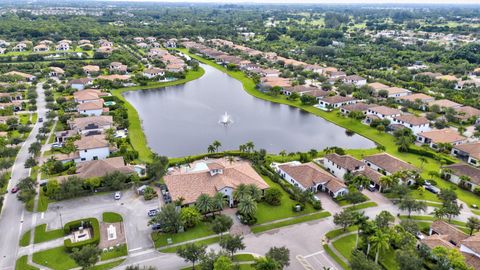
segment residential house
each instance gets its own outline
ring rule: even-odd
[[[131,77],[130,75],[122,75],[116,74],[113,74],[109,75],[101,75],[96,78],[102,80],[115,81],[129,81]]]
[[[140,43],[144,41],[144,38],[142,37],[135,37],[133,38],[136,43]]]
[[[480,79],[474,79],[476,80],[471,79],[473,80],[458,81],[455,85],[455,89],[458,90],[462,90],[463,88],[474,87],[480,87]]]
[[[100,116],[104,111],[103,105],[104,103],[102,99],[94,101],[79,104],[77,107],[77,111],[81,114],[92,116]]]
[[[44,52],[49,50],[49,46],[48,46],[44,44],[40,44],[38,45],[34,47],[33,46],[33,51],[36,52]]]
[[[472,119],[478,119],[480,116],[480,110],[477,109],[470,106],[461,106],[463,107],[453,108],[453,109],[456,113],[455,117],[459,119],[460,121],[465,122],[466,122]]]
[[[282,88],[291,87],[291,81],[289,78],[275,77],[262,77],[261,80],[260,86],[266,88],[271,88],[277,86]]]
[[[112,116],[104,115],[99,116],[94,116],[74,118],[74,119],[68,121],[68,124],[71,130],[73,130],[77,133],[84,135],[100,134],[101,133],[108,129],[113,128],[113,124],[114,124]]]
[[[475,166],[480,166],[480,142],[475,142],[473,143],[469,143],[461,144],[453,146],[451,153],[456,156],[463,159],[468,163]]]
[[[400,110],[393,108],[385,106],[375,106],[377,107],[372,107],[367,109],[367,115],[373,115],[381,119],[387,119],[391,121],[392,121],[394,117],[400,116],[402,113]]]
[[[403,114],[405,115],[394,116],[393,119],[392,124],[398,124],[410,129],[415,134],[431,130],[430,125],[430,121],[426,118],[421,116],[417,116],[410,114]]]
[[[97,89],[86,89],[86,90],[74,92],[73,96],[76,103],[85,103],[92,102],[100,100],[102,96],[106,96],[109,94]]]
[[[26,50],[27,48],[27,44],[22,42],[21,42],[17,44],[12,48],[12,51],[18,52],[22,52]]]
[[[376,170],[373,169],[367,166],[362,170],[356,171],[353,174],[354,178],[356,176],[363,176],[369,179],[370,180],[370,184],[374,186],[377,190],[381,191],[382,187],[382,183],[381,179],[386,175],[384,175]]]
[[[50,67],[49,76],[52,77],[61,77],[63,76],[65,72],[62,68],[56,67]]]
[[[314,105],[317,107],[323,110],[325,110],[329,111],[333,109],[338,108],[345,105],[354,104],[358,102],[358,100],[352,97],[336,95],[337,96],[327,96],[322,98],[318,101],[318,105]]]
[[[115,73],[119,73],[123,74],[127,73],[127,65],[125,65],[119,62],[112,62],[109,66],[109,68],[110,72]]]
[[[146,38],[146,40],[150,43],[154,43],[158,40],[154,37],[150,37],[152,36]]]
[[[438,80],[451,81],[459,81],[459,78],[456,77],[452,75],[441,75],[443,76],[439,76],[434,79]]]
[[[323,72],[324,68],[318,65],[307,65],[304,67],[304,71],[305,70],[315,73],[319,74],[323,74]]]
[[[170,63],[166,65],[166,71],[174,73],[179,73],[184,71],[185,69],[185,64],[177,63]]]
[[[151,79],[155,77],[160,76],[162,77],[165,76],[165,70],[160,68],[151,68],[149,69],[145,69],[143,72],[143,76],[147,77],[147,78]]]
[[[82,45],[91,44],[91,41],[89,40],[83,39],[78,41],[78,45]]]
[[[331,72],[326,71],[329,78],[332,79],[338,79],[342,78],[346,76],[346,73],[342,71],[329,71]]]
[[[119,172],[123,174],[130,175],[136,173],[134,166],[125,164],[123,157],[118,157],[107,158],[102,160],[93,160],[82,162],[76,165],[76,170],[75,174],[61,177],[59,181],[60,181],[71,176],[75,176],[81,179],[86,179],[93,178],[102,177],[108,174],[111,174],[115,172]]]
[[[461,107],[462,105],[455,102],[451,101],[447,99],[442,99],[438,100],[435,100],[427,103],[429,107],[436,106],[437,106],[442,110],[450,108],[454,108],[453,109]]]
[[[398,98],[403,96],[407,96],[411,94],[411,91],[403,88],[397,87],[390,87],[384,90],[385,91],[387,92],[387,97],[392,98]]]
[[[142,42],[138,43],[137,42],[137,46],[142,49],[145,49],[149,47],[150,46],[146,43]]]
[[[95,135],[91,136],[82,136],[80,140],[75,141],[74,144],[79,154],[80,161],[101,160],[106,159],[110,154],[111,150],[108,142],[105,138],[105,135]]]
[[[316,87],[300,85],[295,85],[297,86],[286,87],[282,89],[282,94],[289,96],[293,93],[297,93],[298,95],[302,96],[302,95],[310,92],[320,90]],[[323,92],[325,92],[324,90]]]
[[[363,161],[367,164],[367,166],[376,171],[384,175],[388,176],[396,173],[402,171],[418,171],[418,169],[412,165],[401,160],[386,153],[380,153],[364,157]],[[407,182],[409,185],[415,182],[413,179],[409,179]]]
[[[340,112],[343,114],[347,115],[351,113],[352,112],[362,112],[363,114],[367,114],[368,109],[374,107],[379,106],[375,104],[369,104],[361,102],[358,102],[354,104],[345,105],[340,107]]]
[[[349,75],[351,76],[347,76],[342,79],[343,83],[347,84],[356,85],[354,86],[360,87],[367,84],[367,80],[364,78],[360,76],[356,75]]]
[[[346,195],[348,192],[347,186],[343,182],[343,181],[335,177],[312,162],[306,163],[303,164],[297,161],[280,164],[274,163],[271,165],[283,179],[294,186],[299,188],[302,190],[309,190],[313,192],[325,191],[334,198]]]
[[[74,79],[69,81],[68,85],[73,88],[79,90],[83,90],[87,87],[92,85],[93,81],[93,79],[91,78],[82,78],[78,79]]]
[[[56,50],[59,51],[68,51],[70,48],[70,44],[66,42],[59,42],[56,47]]]
[[[36,76],[29,74],[21,72],[15,71],[11,71],[6,73],[3,75],[9,76],[13,76],[20,77],[22,79],[30,82],[35,80],[36,78]]]
[[[213,196],[218,193],[223,194],[230,207],[233,207],[236,203],[233,196],[235,189],[242,184],[253,184],[262,191],[270,187],[252,167],[248,161],[238,159],[231,162],[224,158],[211,160],[200,160],[193,163],[188,166],[175,167],[169,169],[167,174],[163,178],[166,185],[173,200],[183,199],[182,205],[191,205],[195,203],[198,197],[202,194]]]
[[[323,164],[329,172],[333,174],[336,178],[344,179],[346,174],[352,174],[356,172],[364,170],[367,165],[363,162],[358,160],[349,155],[339,155],[335,153],[327,154],[323,159]]]
[[[82,68],[85,73],[90,76],[93,75],[95,75],[99,73],[100,71],[100,67],[96,65],[87,65]]]
[[[462,186],[472,191],[476,188],[480,186],[480,169],[463,163],[456,163],[458,164],[447,165],[442,167],[442,173],[445,178],[454,183]]]
[[[385,90],[389,88],[390,88],[390,86],[377,82],[372,82],[374,83],[369,83],[368,86],[373,89],[376,94],[381,90]]]
[[[427,144],[433,149],[438,149],[440,144],[445,144],[456,145],[461,144],[465,142],[467,138],[461,135],[454,129],[446,128],[447,129],[434,130],[422,132],[417,134],[417,139],[420,143]]]

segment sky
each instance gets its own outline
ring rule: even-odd
[[[158,2],[183,3],[187,2],[192,3],[226,3],[224,4],[233,3],[255,3],[270,4],[274,3],[283,4],[289,3],[298,4],[307,4],[311,3],[326,4],[389,4],[476,4],[480,5],[480,0],[124,0],[124,1],[147,2]]]

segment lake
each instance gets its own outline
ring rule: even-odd
[[[173,157],[178,157],[206,153],[208,147],[215,139],[222,143],[221,150],[237,150],[240,145],[252,140],[257,149],[263,148],[272,153],[277,153],[283,150],[288,152],[307,151],[313,148],[319,150],[332,146],[357,149],[376,147],[373,142],[359,135],[348,136],[344,129],[321,118],[293,107],[262,100],[254,97],[245,92],[240,82],[210,66],[201,64],[206,73],[200,78],[182,85],[167,87],[158,89],[133,91],[124,93],[125,97],[138,111],[149,146],[158,154]],[[222,116],[226,111],[234,122],[226,126],[219,123]]]

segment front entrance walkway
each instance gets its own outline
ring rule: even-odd
[[[223,214],[232,218],[233,222],[233,224],[231,228],[230,229],[229,233],[233,235],[246,235],[250,233],[250,227],[247,225],[242,224],[235,214],[237,210],[236,208],[227,208],[221,212]]]
[[[324,192],[321,192],[314,195],[319,199],[320,199],[322,206],[323,209],[329,212],[333,215],[341,211],[341,207],[335,202],[331,196]]]

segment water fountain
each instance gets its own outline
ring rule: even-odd
[[[226,113],[222,115],[219,121],[219,123],[225,126],[227,126],[233,123],[233,120],[231,116],[226,112],[224,112]]]

